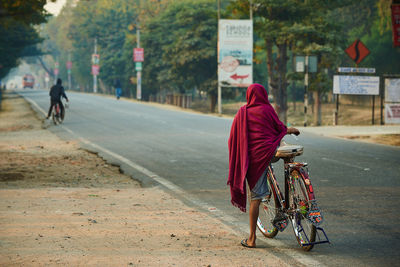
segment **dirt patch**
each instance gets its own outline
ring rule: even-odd
[[[337,136],[339,137],[354,140],[367,142],[372,143],[388,145],[396,146],[400,146],[400,134],[384,134],[380,135],[364,135],[344,136]]]
[[[27,103],[21,98],[10,98],[6,95],[0,115],[0,183],[0,266],[210,266],[285,266],[286,264],[268,252],[268,248],[246,249],[240,246],[240,238],[233,234],[232,230],[207,214],[188,207],[178,200],[157,187],[144,189],[133,179],[119,172],[119,168],[109,164],[94,154],[81,150],[76,142],[65,142],[47,130],[41,128],[41,123],[34,115]]]

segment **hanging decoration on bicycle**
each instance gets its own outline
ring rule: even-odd
[[[288,224],[288,218],[284,212],[280,211],[280,213],[279,211],[273,221],[273,224],[275,228],[276,228],[281,232],[285,230]]]
[[[306,217],[313,225],[318,226],[323,223],[323,218],[321,212],[321,211],[316,202],[316,200],[312,200],[311,202],[311,206],[309,210],[306,215]]]

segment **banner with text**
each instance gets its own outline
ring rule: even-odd
[[[218,63],[218,81],[221,86],[248,87],[253,82],[253,29],[252,20],[219,20],[219,33],[218,56],[219,54]]]
[[[333,94],[339,94],[362,95],[379,95],[379,77],[375,76],[352,76],[338,75],[334,75],[333,90]]]
[[[385,123],[388,124],[400,124],[400,103],[394,104],[385,103]]]
[[[385,81],[385,102],[396,102],[400,103],[400,78],[386,78]]]
[[[400,4],[392,4],[391,8],[392,14],[392,22],[393,40],[393,44],[395,47],[399,46],[400,48]]]

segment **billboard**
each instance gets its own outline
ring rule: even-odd
[[[362,95],[379,95],[379,76],[352,76],[338,75],[334,75],[333,90],[333,94],[339,94]]]
[[[388,124],[400,124],[400,103],[394,104],[385,103],[385,123]]]
[[[218,55],[218,81],[221,86],[248,87],[253,82],[253,63],[252,65],[253,57],[253,29],[252,20],[219,20],[219,32]]]
[[[393,42],[393,46],[396,47],[400,47],[400,4],[393,4],[391,5],[392,17],[392,24]]]
[[[386,79],[385,80],[385,102],[400,102],[400,78],[388,78]]]

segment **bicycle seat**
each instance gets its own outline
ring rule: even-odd
[[[304,146],[287,144],[283,141],[282,141],[280,146],[277,150],[275,157],[279,159],[280,158],[289,158],[301,155],[303,154],[303,147]]]

